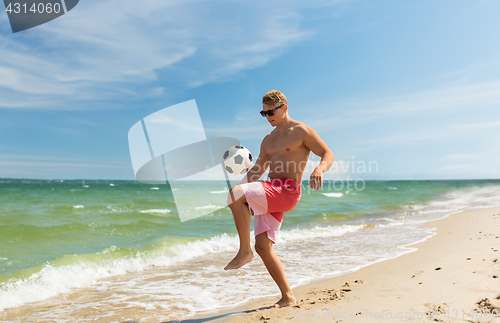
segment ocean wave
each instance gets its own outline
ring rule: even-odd
[[[5,309],[19,306],[32,302],[42,301],[61,294],[70,292],[76,288],[83,288],[88,287],[103,279],[132,272],[137,272],[156,267],[167,267],[187,261],[191,259],[211,254],[230,251],[234,252],[238,251],[239,241],[237,236],[230,236],[225,233],[211,238],[182,243],[171,244],[159,243],[154,251],[147,253],[138,251],[131,255],[131,251],[123,250],[113,245],[95,254],[68,257],[74,263],[58,266],[53,263],[48,263],[38,272],[25,279],[10,282],[0,285],[0,311]],[[307,239],[322,237],[336,237],[363,229],[365,225],[342,225],[340,226],[318,227],[307,229],[297,229],[280,232],[279,240],[283,245]],[[124,257],[123,253],[130,253]],[[59,263],[65,263],[61,259]]]
[[[324,193],[322,194],[328,197],[342,197],[343,195],[343,193],[339,193],[341,192],[337,193]]]
[[[345,225],[321,227],[317,226],[313,228],[309,229],[301,229],[285,230],[280,232],[278,237],[278,241],[287,242],[294,242],[307,239],[323,237],[338,237],[344,235],[344,234],[358,231],[366,227],[366,224],[353,225],[343,224]]]
[[[74,205],[73,208],[78,209],[82,209],[85,207],[82,205]]]
[[[210,204],[208,205],[196,207],[194,207],[194,210],[216,210],[222,208],[222,206],[212,205],[214,204]]]
[[[133,256],[113,258],[113,255],[120,255],[123,250],[114,246],[105,249],[92,255],[73,256],[73,264],[58,266],[48,263],[38,272],[24,279],[10,281],[0,285],[0,311],[33,302],[42,301],[61,294],[67,293],[77,288],[83,288],[91,286],[99,280],[132,272],[138,272],[146,269],[160,266],[166,267],[201,256],[213,253],[238,250],[238,238],[224,234],[208,239],[185,243],[180,243],[161,248],[151,253],[138,252]],[[107,258],[99,261],[85,261],[87,257],[95,260],[98,256]]]
[[[228,191],[226,188],[225,190],[215,191],[210,191],[210,193],[215,194],[227,193]]]
[[[8,308],[20,306],[30,302],[42,301],[69,291],[74,288],[81,288],[89,286],[99,279],[125,273],[134,266],[133,260],[118,260],[107,265],[101,265],[93,263],[84,263],[58,267],[47,264],[37,273],[32,275],[26,279],[14,281],[1,285],[0,296],[0,311]],[[135,268],[139,269],[140,265]]]
[[[441,196],[436,200],[418,204],[403,206],[403,211],[412,215],[418,214],[427,221],[442,218],[454,213],[456,213],[466,208],[476,209],[500,207],[500,186],[496,186],[483,187],[477,188],[479,187],[456,189]]]
[[[150,209],[148,210],[141,210],[140,213],[144,213],[157,214],[166,214],[171,212],[171,210],[167,209]]]

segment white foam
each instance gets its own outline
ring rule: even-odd
[[[339,193],[341,192],[337,193],[324,193],[322,194],[328,197],[342,197],[343,195],[343,193]]]
[[[228,191],[226,188],[225,190],[215,191],[210,191],[210,193],[215,194],[229,193],[228,192]]]
[[[417,215],[424,221],[429,221],[449,216],[451,214],[459,212],[467,208],[475,209],[500,207],[500,186],[490,186],[486,187],[464,188],[455,190],[443,195],[440,199],[428,202],[424,204],[417,204],[403,207],[403,210],[407,213],[413,216]]]
[[[144,213],[161,214],[166,214],[171,212],[171,210],[167,209],[149,209],[147,210],[141,210],[140,213]]]
[[[223,234],[209,239],[199,240],[183,244],[175,244],[153,254],[139,253],[133,257],[105,260],[98,262],[84,262],[58,267],[48,264],[39,272],[25,279],[11,282],[1,285],[0,294],[0,311],[5,309],[22,305],[31,302],[42,301],[60,294],[68,292],[75,288],[82,288],[95,284],[98,280],[128,273],[141,271],[148,268],[159,266],[170,266],[197,257],[212,253],[238,250],[238,239]],[[111,247],[103,250],[97,254],[108,254],[120,248]]]
[[[139,269],[138,261],[128,260],[128,261],[118,260],[113,264],[101,265],[90,263],[75,264],[67,266],[57,267],[48,264],[39,272],[30,276],[29,278],[4,284],[0,293],[0,311],[12,307],[16,307],[31,302],[42,301],[60,294],[68,292],[73,288],[82,288],[90,285],[100,279],[120,274],[123,274],[130,270]]]
[[[278,241],[281,242],[294,242],[313,238],[328,237],[338,237],[343,235],[347,233],[359,231],[367,226],[365,224],[353,225],[349,225],[345,224],[338,226],[333,226],[321,227],[317,226],[311,229],[295,229],[287,231],[283,230],[284,231],[279,232]]]
[[[208,205],[196,207],[193,208],[196,210],[216,210],[221,208],[221,207],[216,205],[210,204]]]
[[[149,189],[153,190],[159,190],[159,188],[157,187],[153,187]]]
[[[0,310],[23,305],[29,302],[42,301],[60,294],[69,292],[73,289],[88,287],[103,279],[132,272],[138,272],[152,267],[176,265],[194,258],[210,254],[230,251],[234,253],[238,250],[239,242],[237,237],[223,234],[213,238],[172,245],[154,254],[139,253],[133,257],[105,260],[97,262],[84,262],[58,267],[48,264],[39,272],[23,280],[11,282],[3,285],[0,291]],[[311,229],[296,229],[288,231],[281,231],[279,239],[283,245],[314,238],[339,236],[362,229],[365,225],[343,225],[323,228],[318,227]],[[199,304],[205,303],[202,308],[216,308],[221,305],[216,301],[212,306],[208,306],[207,299],[200,298]],[[112,253],[120,248],[112,246],[97,253],[102,255]]]
[[[76,205],[74,206],[73,207],[73,208],[78,209],[82,209],[85,207],[82,205]]]

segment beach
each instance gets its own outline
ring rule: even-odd
[[[237,270],[224,271],[224,266],[234,257],[239,245],[233,218],[225,203],[225,183],[211,182],[185,183],[175,189],[189,197],[203,196],[194,212],[218,209],[191,221],[180,222],[169,187],[127,181],[74,181],[2,180],[0,186],[0,322],[180,322],[204,322],[285,321],[295,318],[338,321],[367,320],[389,315],[396,320],[398,313],[436,313],[465,317],[475,308],[499,306],[497,297],[500,293],[497,258],[500,241],[499,234],[500,180],[464,181],[367,181],[361,190],[348,183],[326,183],[320,191],[309,191],[304,183],[301,200],[294,210],[287,213],[274,248],[284,265],[287,278],[299,302],[298,307],[229,314],[256,309],[273,304],[279,299],[279,291],[257,254],[252,262]]]
[[[409,246],[418,250],[392,259],[376,263],[349,274],[316,282],[295,288],[294,292],[298,302],[297,306],[275,309],[262,309],[274,303],[277,299],[266,297],[250,303],[241,308],[204,315],[182,322],[276,322],[297,321],[320,322],[364,322],[382,320],[409,322],[435,321],[442,322],[500,322],[500,208],[478,210],[466,210],[426,224],[427,228],[434,228],[435,235],[425,241]],[[242,310],[251,312],[221,317],[226,314],[237,312]]]

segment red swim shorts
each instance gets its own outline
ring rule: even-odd
[[[301,184],[292,179],[282,178],[271,178],[267,181],[255,182],[240,184],[251,210],[252,215],[254,215],[254,235],[256,236],[266,231],[269,239],[276,244],[277,235],[283,221],[284,213],[293,209],[299,201],[301,194]]]

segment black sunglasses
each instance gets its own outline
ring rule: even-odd
[[[260,111],[260,114],[263,116],[261,117],[266,117],[266,115],[269,116],[274,116],[274,111],[278,109],[279,109],[285,105],[283,104],[279,106],[273,109],[272,109],[265,111],[264,110]]]

